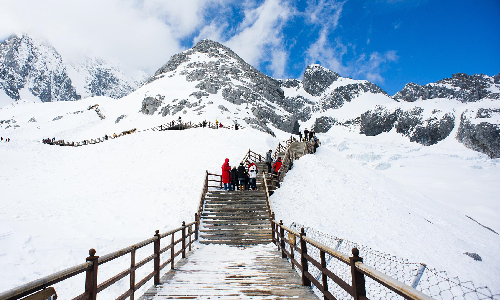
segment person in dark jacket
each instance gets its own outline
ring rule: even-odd
[[[238,172],[236,168],[237,167],[233,167],[231,171],[232,191],[233,189],[233,192],[236,188],[237,186],[239,190],[239,187]]]
[[[230,175],[231,168],[229,164],[229,160],[230,159],[226,158],[224,163],[221,168],[222,170],[222,182],[224,185],[224,190],[231,190],[231,173]]]
[[[272,163],[272,150],[270,150],[266,153],[266,157],[265,161],[268,167],[268,171],[269,175],[271,173]]]
[[[314,129],[310,129],[312,130],[309,132],[309,141],[313,141],[314,133],[315,135]]]
[[[308,141],[309,134],[309,130],[308,132],[307,127],[304,131],[304,140],[307,141]]]
[[[240,190],[244,190],[246,185],[247,173],[246,169],[242,161],[239,166],[237,170],[238,172],[239,188]]]
[[[278,157],[278,159],[273,166],[273,174],[278,174],[280,171],[281,165],[282,167],[281,157]]]
[[[299,131],[299,142],[302,142],[302,132]]]

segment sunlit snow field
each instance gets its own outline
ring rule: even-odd
[[[14,109],[0,109],[0,121],[15,117],[20,128],[0,128],[0,136],[12,138],[10,143],[0,142],[0,292],[71,266],[84,262],[90,248],[95,248],[99,256],[151,237],[156,229],[164,232],[177,227],[184,221],[192,221],[199,202],[205,170],[219,173],[224,159],[229,157],[231,165],[239,162],[249,148],[263,154],[290,135],[278,132],[278,138],[247,128],[239,131],[203,129],[160,132],[144,131],[101,143],[76,148],[44,145],[40,141],[44,136],[79,141],[134,128],[143,129],[162,124],[162,118],[137,115],[123,123],[113,124],[121,109],[115,100],[100,98],[101,110],[110,118],[102,122],[94,112],[86,110],[97,98],[71,103],[20,104]],[[455,140],[453,135],[434,146],[427,147],[414,143],[394,132],[385,133],[375,137],[367,137],[343,128],[334,128],[325,134],[319,134],[322,144],[316,155],[307,155],[296,162],[279,190],[270,198],[278,219],[289,225],[294,221],[338,237],[347,239],[416,262],[422,262],[465,280],[472,280],[478,285],[488,285],[493,291],[500,292],[500,236],[472,221],[466,215],[500,233],[500,161],[466,148]],[[56,286],[59,295],[63,300],[83,292],[84,276]],[[125,259],[99,268],[100,281],[127,268],[129,261]],[[127,289],[128,284],[126,280],[98,297],[102,299],[113,299]],[[475,261],[463,252],[479,253],[483,262]],[[26,122],[36,113],[38,122]],[[137,109],[130,104],[129,114],[136,113]],[[61,120],[51,121],[57,115],[65,116]],[[78,110],[84,113],[67,115]]]

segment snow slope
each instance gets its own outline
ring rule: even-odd
[[[42,103],[16,103],[0,109],[0,120],[15,120],[18,127],[0,124],[0,137],[11,137],[12,143],[0,142],[0,185],[2,209],[0,215],[0,290],[3,291],[62,269],[84,262],[89,248],[96,248],[97,256],[114,251],[152,236],[157,228],[162,232],[178,227],[183,220],[192,221],[199,200],[205,169],[216,173],[227,156],[232,164],[239,162],[249,148],[262,154],[290,135],[276,130],[278,138],[250,128],[238,131],[201,129],[161,132],[144,131],[98,144],[75,148],[51,146],[40,143],[41,138],[53,137],[76,141],[98,137],[135,128],[140,130],[163,124],[178,117],[147,116],[139,112],[144,90],[139,90],[119,100],[103,97],[96,97],[74,102]],[[454,140],[454,134],[435,145],[427,147],[414,143],[392,131],[373,137],[363,136],[343,128],[335,128],[319,137],[324,142],[316,155],[308,155],[297,161],[280,189],[270,198],[278,219],[283,219],[287,225],[295,221],[332,235],[351,240],[414,262],[423,262],[433,267],[489,287],[498,292],[500,279],[499,236],[466,217],[470,217],[500,233],[500,209],[498,201],[500,172],[499,159],[491,160],[484,155],[465,148]],[[226,119],[243,107],[225,114],[220,109],[211,109],[207,102],[206,114],[199,116],[189,111],[181,117],[186,121]],[[83,275],[55,287],[63,300],[83,291]],[[178,92],[172,77],[171,86],[163,86],[160,79],[150,84],[148,91],[155,92],[162,89],[171,94],[184,93],[190,83],[178,81]],[[99,272],[101,281],[127,268],[126,258],[103,266]],[[109,299],[128,288],[126,280],[102,294],[99,299]],[[94,111],[86,108],[97,103],[107,119],[101,120]],[[484,260],[478,263],[463,252],[477,252]],[[367,97],[358,99],[360,104],[386,101]],[[210,95],[214,108],[220,104],[218,95]],[[357,109],[354,101],[345,106],[355,114]],[[120,115],[128,115],[121,122],[115,123]],[[151,248],[141,255],[150,254]]]

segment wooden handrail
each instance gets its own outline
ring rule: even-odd
[[[95,299],[97,293],[109,287],[127,275],[133,276],[135,283],[135,270],[145,265],[151,260],[155,260],[154,271],[141,280],[139,283],[132,285],[130,289],[117,299],[124,299],[125,297],[132,296],[136,290],[155,275],[155,281],[159,281],[159,273],[168,263],[160,264],[160,254],[169,248],[174,249],[175,245],[182,243],[182,248],[169,259],[173,266],[173,259],[182,253],[183,258],[187,249],[191,250],[191,244],[198,239],[199,221],[199,214],[195,214],[195,221],[187,224],[183,222],[182,226],[168,232],[160,234],[157,229],[154,237],[105,255],[100,257],[96,256],[94,248],[89,251],[90,255],[87,259],[87,262],[52,274],[7,291],[0,294],[0,300],[12,300],[21,298],[41,290],[49,286],[65,280],[84,272],[87,272],[86,281],[85,285],[86,289],[84,293],[77,296],[72,299]],[[97,285],[97,272],[98,266],[125,255],[131,253],[133,264],[127,269],[111,277],[99,285]],[[135,250],[155,242],[154,253],[135,265]],[[168,245],[162,250],[158,247],[161,239],[170,235],[172,236],[172,243]],[[182,237],[176,241],[173,238],[174,234],[179,231],[183,232]],[[190,230],[186,231],[186,228],[191,228],[194,224],[195,230]]]
[[[323,294],[326,299],[335,299],[328,289],[326,278],[320,282],[309,273],[306,267],[308,262],[318,268],[324,278],[328,277],[340,286],[344,290],[356,299],[368,299],[366,296],[364,276],[366,275],[382,285],[406,299],[417,300],[432,300],[433,298],[379,271],[374,268],[363,263],[357,248],[353,248],[353,256],[350,257],[312,239],[307,237],[303,231],[299,233],[283,225],[282,221],[278,222],[273,219],[271,220],[273,241],[285,257],[293,261],[297,267],[302,273],[302,277],[307,279],[305,285],[314,284]],[[329,270],[324,262],[324,253],[326,253],[343,263],[351,266],[352,286],[345,282],[334,273],[335,270]],[[312,246],[319,249],[322,262],[316,260],[306,253],[308,246]],[[290,249],[297,249],[301,254],[302,263],[298,264],[292,255],[293,251],[288,251],[284,248],[285,243],[289,245]],[[300,248],[293,244],[285,236],[284,231],[300,239]]]

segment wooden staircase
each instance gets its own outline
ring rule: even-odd
[[[261,163],[257,164],[259,171],[259,175],[257,179],[257,190],[230,191],[218,190],[209,190],[206,196],[204,208],[201,215],[200,238],[200,243],[207,244],[224,244],[240,246],[263,244],[267,244],[271,242],[271,232],[270,217],[264,189],[264,184],[261,172],[266,165]]]
[[[318,299],[310,287],[303,286],[300,277],[287,260],[283,259],[281,253],[277,251],[272,241],[271,221],[262,173],[267,171],[267,165],[260,161],[257,165],[259,172],[257,178],[257,190],[227,191],[211,188],[206,193],[200,223],[199,245],[195,245],[196,250],[189,255],[188,259],[179,261],[174,268],[162,277],[159,284],[148,290],[139,300],[168,299]],[[274,191],[275,186],[270,175],[265,178],[270,191]]]

